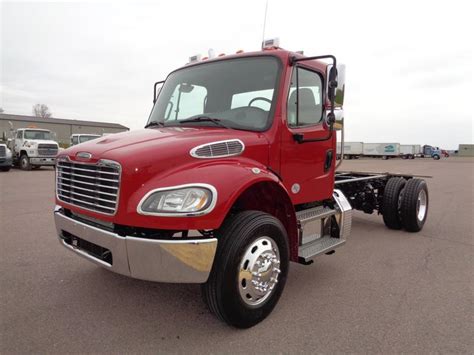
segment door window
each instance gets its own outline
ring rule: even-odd
[[[321,76],[314,72],[298,67],[293,70],[288,102],[287,117],[289,126],[294,127],[312,125],[320,123],[322,120],[323,107],[322,102],[322,83]]]

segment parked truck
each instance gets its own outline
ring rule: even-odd
[[[428,213],[428,190],[424,180],[410,175],[379,173],[336,172],[336,140],[335,121],[343,130],[344,67],[331,55],[309,57],[279,48],[274,41],[266,41],[263,51],[225,56],[204,60],[193,59],[189,64],[172,72],[165,80],[155,84],[154,105],[145,128],[102,138],[71,147],[60,154],[57,161],[55,223],[60,242],[65,248],[106,269],[135,278],[159,282],[202,283],[203,298],[210,310],[222,320],[236,327],[245,328],[253,326],[269,315],[282,294],[291,262],[309,265],[316,256],[332,254],[350,237],[353,210],[381,214],[387,228],[418,232],[423,228]],[[155,90],[162,84],[158,97]]]
[[[441,158],[442,154],[441,150],[437,147],[432,146],[428,145],[424,145],[422,150],[421,157],[430,157],[434,159],[434,160],[438,160]]]
[[[362,142],[345,142],[344,145],[344,159],[357,159],[361,156],[363,155],[363,147],[364,143]],[[340,158],[341,152],[341,146],[339,143],[337,146],[337,157]]]
[[[59,147],[57,142],[53,140],[53,135],[51,131],[45,129],[31,128],[21,128],[13,131],[13,138],[8,140],[8,145],[12,152],[13,164],[17,165],[24,170],[36,169],[42,166],[54,166],[56,157],[58,153]]]
[[[71,145],[75,145],[86,142],[91,140],[96,139],[101,137],[101,135],[91,134],[73,134],[72,136],[71,134],[70,141]]]
[[[11,151],[7,146],[6,144],[0,143],[0,170],[3,171],[9,171],[12,165],[12,155]]]

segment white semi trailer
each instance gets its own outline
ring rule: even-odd
[[[421,154],[421,145],[411,145],[401,144],[400,147],[400,157],[403,159],[413,159]]]
[[[362,142],[344,142],[344,158],[347,159],[356,159],[360,157],[363,153],[363,147],[364,143]],[[337,146],[337,156],[340,157],[341,153],[341,146],[339,143]]]
[[[373,157],[385,159],[396,157],[400,155],[400,143],[363,143],[363,155],[367,157]]]

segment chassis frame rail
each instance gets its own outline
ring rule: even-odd
[[[431,176],[412,175],[406,174],[365,172],[339,171],[335,173],[335,187],[341,190],[347,198],[353,209],[363,211],[364,213],[371,214],[376,211],[379,214],[383,214],[383,196],[386,184],[391,177],[400,177],[408,180],[416,177],[427,178],[431,178]]]

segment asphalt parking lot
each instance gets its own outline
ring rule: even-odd
[[[277,307],[266,321],[248,330],[236,330],[220,322],[209,313],[201,299],[199,285],[160,284],[136,280],[108,272],[74,255],[60,246],[56,237],[52,214],[54,203],[54,171],[49,168],[27,172],[14,169],[7,173],[0,173],[0,323],[0,353],[130,352],[231,353],[353,352],[362,353],[470,353],[474,352],[473,291],[473,260],[474,158],[450,158],[437,161],[429,159],[403,160],[361,160],[344,162],[344,170],[395,172],[429,175],[430,206],[427,224],[419,234],[387,230],[380,217],[356,212],[351,236],[346,245],[333,255],[320,257],[310,266],[292,264],[286,288]]]

